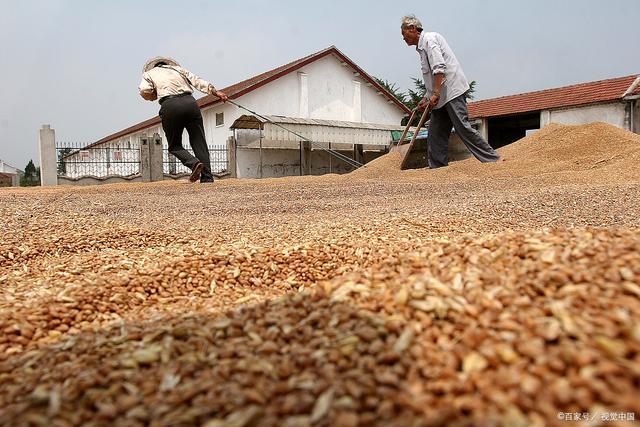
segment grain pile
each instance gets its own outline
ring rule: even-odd
[[[637,179],[640,160],[640,136],[604,123],[597,123],[578,126],[551,124],[523,139],[498,150],[503,160],[493,165],[482,164],[473,158],[451,163],[450,167],[445,170],[428,170],[405,171],[401,173],[429,180],[448,179],[473,179],[529,177],[539,180],[590,182],[611,182],[612,179],[621,182]],[[355,171],[353,175],[363,178],[383,179],[398,176],[401,159],[398,153],[390,153],[368,164],[366,168]]]
[[[3,233],[0,254],[0,425],[126,425],[289,426],[554,425],[560,412],[631,413],[640,416],[640,179],[622,167],[637,155],[634,137],[596,125],[577,129],[587,151],[573,158],[549,151],[574,137],[562,127],[547,128],[502,152],[507,161],[495,165],[461,162],[439,171],[394,171],[376,180],[373,170],[394,158],[379,159],[372,167],[344,176],[225,181],[208,187],[180,182],[23,190],[7,189],[0,192]],[[532,159],[539,164],[519,172],[510,165]],[[560,170],[555,162],[582,161],[571,170]],[[605,156],[607,140],[619,150]]]

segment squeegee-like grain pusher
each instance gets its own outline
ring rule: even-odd
[[[427,166],[427,155],[428,145],[426,139],[416,139],[425,122],[429,112],[429,107],[424,111],[409,143],[405,139],[413,121],[418,112],[417,108],[413,110],[408,122],[396,146],[392,147],[390,152],[397,152],[401,154],[403,158],[401,165],[401,170],[423,168]]]

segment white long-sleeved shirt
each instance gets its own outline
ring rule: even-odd
[[[171,95],[176,95],[184,93],[192,93],[194,88],[204,93],[211,94],[215,94],[217,90],[212,84],[200,78],[184,68],[176,66],[166,66],[164,65],[153,68],[148,71],[143,73],[141,82],[139,86],[140,93],[150,93],[156,90],[158,99]]]
[[[433,95],[434,90],[435,74],[444,74],[444,78],[441,89],[440,98],[436,108],[440,108],[453,99],[463,94],[469,90],[470,86],[460,64],[443,36],[435,32],[427,32],[423,31],[420,36],[416,49],[420,55],[422,72],[427,93],[427,99]]]

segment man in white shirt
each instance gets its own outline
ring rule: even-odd
[[[420,21],[413,14],[403,17],[401,25],[402,36],[408,46],[415,46],[420,56],[423,77],[426,89],[426,94],[417,107],[422,111],[428,106],[432,109],[428,131],[428,162],[430,168],[436,168],[448,165],[448,143],[450,134],[453,127],[467,148],[480,162],[497,162],[500,158],[498,154],[471,125],[468,119],[468,112],[465,94],[470,87],[461,67],[453,52],[442,35],[434,32],[425,32]]]
[[[213,177],[210,166],[210,157],[205,137],[202,115],[195,99],[192,94],[194,88],[204,93],[217,96],[225,103],[228,99],[227,95],[219,91],[210,83],[202,79],[183,68],[175,61],[169,58],[157,57],[150,60],[145,64],[139,90],[140,95],[146,100],[152,101],[158,99],[161,106],[159,114],[161,118],[163,129],[168,140],[169,152],[177,158],[186,166],[192,170],[190,181],[213,182]],[[190,144],[194,152],[195,156],[185,150],[182,144],[182,136],[185,129],[187,130]]]

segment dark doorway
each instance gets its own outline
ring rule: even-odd
[[[526,136],[526,131],[540,128],[540,112],[530,113],[511,116],[488,118],[488,137],[490,145],[496,149],[512,143]]]

